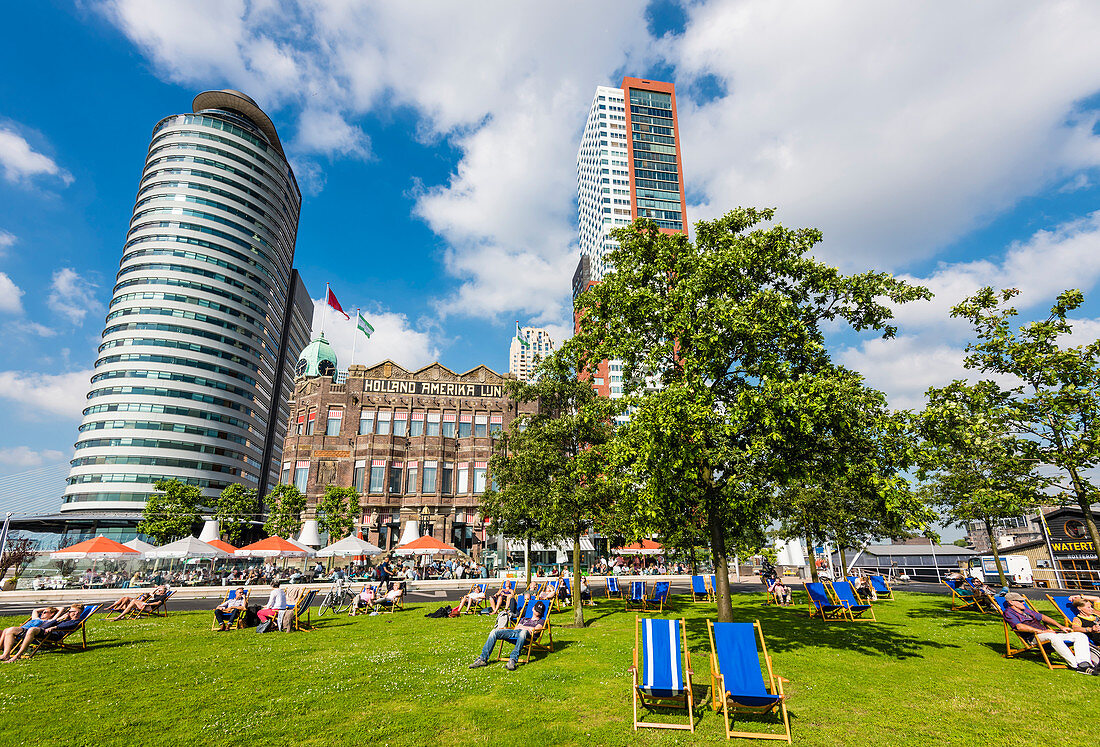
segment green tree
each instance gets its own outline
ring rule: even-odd
[[[202,502],[202,493],[198,487],[184,484],[178,480],[162,480],[153,483],[157,493],[153,493],[147,497],[142,519],[137,526],[138,532],[152,537],[158,544],[191,535],[198,518],[198,508]]]
[[[341,487],[329,484],[325,488],[325,492],[318,505],[318,523],[321,530],[328,532],[330,542],[341,539],[349,535],[354,528],[356,520],[360,518],[359,493],[352,487]]]
[[[966,526],[973,521],[982,521],[989,538],[1002,586],[1008,586],[992,527],[996,520],[1015,517],[1040,507],[1044,499],[1043,491],[1051,482],[1036,471],[1036,442],[1015,437],[1013,421],[1016,409],[1011,396],[993,382],[985,381],[972,385],[962,381],[955,381],[947,387],[928,389],[928,403],[916,422],[923,440],[919,472],[926,494],[941,507],[947,520]]]
[[[268,517],[264,524],[264,528],[268,535],[289,538],[300,531],[302,523],[301,515],[306,506],[306,499],[296,486],[288,484],[277,484],[268,495],[265,502],[268,510]]]
[[[259,506],[255,488],[246,488],[239,484],[232,484],[223,489],[215,503],[215,517],[218,521],[221,529],[229,542],[235,545],[240,542],[246,530],[258,514]]]
[[[846,276],[808,255],[822,235],[815,229],[757,228],[773,219],[775,211],[738,208],[718,220],[697,222],[695,243],[684,234],[666,234],[644,219],[613,233],[620,246],[609,254],[610,273],[578,299],[581,329],[577,342],[593,362],[605,358],[622,359],[632,413],[616,452],[618,461],[637,484],[634,535],[654,527],[668,534],[699,508],[705,516],[718,585],[718,619],[732,620],[728,580],[729,546],[762,546],[764,523],[778,485],[803,475],[802,461],[815,446],[816,423],[829,415],[825,407],[832,370],[821,326],[845,322],[856,330],[881,330],[885,338],[895,334],[887,301],[899,303],[931,295],[883,272]],[[640,397],[649,376],[661,387]]]
[[[530,530],[528,536],[553,544],[567,539],[573,546],[573,592],[574,626],[584,627],[583,608],[580,598],[580,539],[614,501],[613,481],[608,474],[607,445],[612,433],[611,421],[616,406],[613,401],[598,396],[578,372],[572,347],[568,345],[540,362],[533,383],[515,381],[506,383],[510,395],[520,403],[537,402],[537,412],[519,417],[508,434],[499,440],[499,447],[490,462],[490,471],[499,487],[485,492],[480,511],[498,527],[516,526]]]

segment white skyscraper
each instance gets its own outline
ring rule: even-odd
[[[525,381],[530,381],[537,363],[547,357],[554,349],[554,344],[547,330],[542,328],[524,327],[519,331],[519,335],[512,338],[510,348],[510,362],[509,371],[519,379]],[[522,343],[521,339],[527,342],[527,346]]]

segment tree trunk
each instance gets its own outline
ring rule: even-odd
[[[847,580],[847,565],[846,558],[842,543],[838,542],[837,546],[840,559],[841,568],[840,569],[839,578],[833,580],[840,581]]]
[[[714,591],[717,604],[717,621],[722,622],[733,622],[732,608],[729,584],[728,565],[727,554],[723,527],[717,510],[712,501],[708,501],[708,526],[710,531],[712,554],[716,582]]]
[[[983,517],[983,521],[991,546],[1000,581],[1002,587],[1009,588],[1009,583],[1006,578],[1000,558],[999,552],[996,539],[993,534],[991,523],[988,518]]]
[[[697,564],[696,549],[693,541],[690,552],[691,564],[691,575],[697,575]]]
[[[530,536],[525,539],[525,551],[524,560],[525,568],[526,586],[529,586],[531,581],[530,547],[531,543]]]
[[[581,597],[580,566],[580,535],[574,536],[574,542],[572,592],[572,601],[574,608],[574,621],[573,626],[579,628],[584,628],[583,604]]]
[[[816,563],[816,557],[814,539],[808,534],[806,538],[809,562],[811,582],[815,583],[820,582],[820,578]]]

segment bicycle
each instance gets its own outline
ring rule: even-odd
[[[339,614],[348,612],[355,596],[350,590],[346,588],[342,582],[334,581],[331,587],[322,600],[318,610],[318,615],[322,616],[331,611],[336,614]]]

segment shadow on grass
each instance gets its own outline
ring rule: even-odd
[[[932,619],[940,621],[946,626],[955,627],[984,626],[990,622],[1002,623],[1000,616],[985,614],[974,611],[958,611],[952,612],[948,606],[941,608],[934,608],[912,609],[906,612],[907,617],[918,619]]]
[[[107,649],[125,647],[133,645],[153,642],[152,639],[143,638],[141,639],[129,639],[125,640],[119,639],[100,639],[93,641],[89,639],[87,649],[70,649],[71,652],[80,653],[84,651],[102,650]]]

